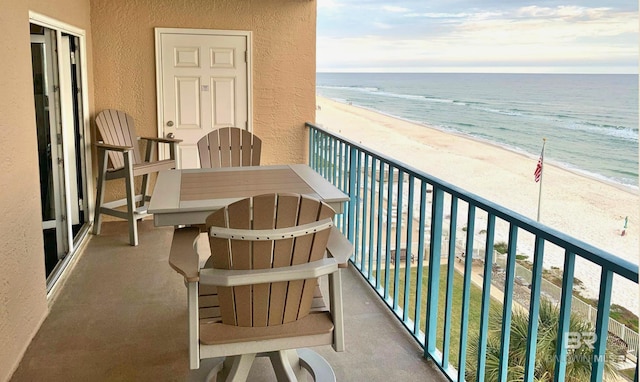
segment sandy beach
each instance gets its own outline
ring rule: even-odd
[[[535,220],[537,212],[539,184],[534,181],[534,172],[538,157],[524,155],[487,143],[388,116],[365,109],[317,97],[316,123],[323,127],[360,143],[364,146],[388,155],[438,178]],[[546,160],[543,177],[540,222],[638,265],[640,244],[640,204],[637,190],[606,182],[563,169]],[[638,285],[615,276],[612,302],[638,312]],[[588,287],[584,294],[594,298],[598,293],[600,269],[580,260],[576,266],[575,276]],[[545,267],[556,266],[562,267],[562,251],[545,248]],[[628,225],[623,236],[624,218],[628,216]]]

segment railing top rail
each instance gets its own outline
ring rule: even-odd
[[[633,282],[638,282],[638,265],[632,263],[603,250],[554,229],[518,213],[435,177],[428,175],[423,171],[412,166],[394,159],[387,155],[365,147],[361,144],[350,139],[307,121],[306,126],[319,131],[351,146],[356,147],[358,151],[367,154],[412,176],[418,178],[447,193],[510,223],[522,228],[547,241],[566,249],[566,250],[603,267]]]

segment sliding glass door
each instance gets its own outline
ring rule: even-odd
[[[82,96],[83,80],[80,62],[80,37],[49,26],[31,23],[31,46],[33,78],[34,104],[37,128],[39,166],[45,265],[47,278],[47,289],[50,290],[68,262],[70,254],[73,254],[88,231],[90,219],[89,215],[88,180],[90,169],[87,152],[88,143],[85,139],[85,109]]]

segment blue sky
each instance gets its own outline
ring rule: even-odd
[[[418,0],[392,1],[366,0],[318,0],[317,71],[398,72],[545,72],[568,73],[638,73],[638,36],[639,30],[638,3],[634,0],[576,0],[527,2],[518,0],[442,0],[438,1]]]

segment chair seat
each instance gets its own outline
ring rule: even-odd
[[[248,341],[262,341],[299,336],[312,336],[325,334],[329,335],[329,345],[331,341],[334,327],[330,312],[315,312],[310,314],[302,319],[289,323],[275,326],[261,327],[242,327],[227,325],[220,323],[200,323],[200,343],[207,345],[216,345],[245,342]]]

